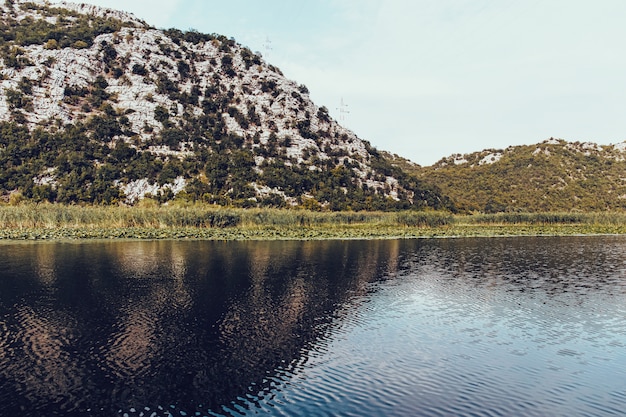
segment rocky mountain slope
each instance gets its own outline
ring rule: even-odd
[[[243,206],[274,206],[299,205],[310,208],[349,209],[452,208],[452,204],[433,187],[407,175],[387,161],[378,151],[333,120],[325,107],[317,107],[309,98],[307,87],[285,78],[279,69],[264,61],[260,55],[221,35],[156,29],[126,13],[88,5],[42,1],[6,0],[0,11],[0,196],[19,193],[29,199],[65,202],[133,203],[149,195],[162,201],[177,198]]]
[[[464,155],[457,154],[443,159],[429,167],[420,167],[396,157],[393,162],[417,177],[431,181],[455,202],[460,210],[488,212],[515,211],[535,212],[546,211],[594,211],[626,209],[626,143],[604,146],[591,143],[570,142],[552,138],[536,145],[514,146],[501,150],[491,149]]]

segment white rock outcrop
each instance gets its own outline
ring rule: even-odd
[[[179,97],[215,90],[234,97],[228,111],[222,114],[227,134],[239,136],[255,147],[266,146],[274,138],[283,145],[287,163],[309,165],[310,170],[318,169],[310,160],[326,161],[330,159],[350,167],[357,179],[368,178],[367,185],[395,199],[399,190],[398,181],[380,178],[368,164],[370,156],[366,143],[329,117],[326,109],[316,106],[311,100],[305,87],[285,78],[277,69],[239,45],[224,39],[216,38],[193,43],[171,37],[162,31],[150,27],[132,14],[86,4],[40,0],[16,0],[11,8],[4,6],[0,9],[4,16],[12,15],[19,20],[30,18],[52,22],[56,19],[43,13],[45,8],[60,7],[76,13],[119,20],[124,24],[118,32],[99,34],[88,47],[49,48],[44,44],[32,44],[23,47],[23,56],[32,63],[14,68],[0,62],[0,120],[11,120],[16,116],[6,98],[9,91],[18,89],[21,79],[30,80],[32,86],[32,106],[19,109],[30,128],[66,125],[87,120],[99,111],[78,95],[73,97],[68,91],[92,91],[98,77],[104,76],[105,91],[118,114],[127,117],[128,128],[134,135],[132,142],[127,136],[109,138],[111,144],[123,139],[141,152],[149,152],[162,158],[183,159],[191,154],[191,149],[173,148],[155,142],[164,129],[163,123],[155,117],[157,109],[166,109],[172,126],[180,126],[188,115],[198,116],[204,113],[201,100],[192,100],[184,107]],[[131,200],[160,191],[146,179],[118,185]],[[180,182],[169,186],[174,193],[182,190]],[[273,157],[256,157],[257,165]],[[109,66],[104,57],[109,54],[115,62]],[[238,119],[237,113],[246,117],[245,124]],[[178,98],[167,88],[175,88]],[[267,190],[260,188],[258,192],[262,194]]]

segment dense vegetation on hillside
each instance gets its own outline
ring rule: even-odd
[[[397,159],[394,163],[411,172],[419,178],[427,179],[441,188],[442,192],[454,200],[461,211],[476,211],[488,213],[508,212],[587,211],[626,210],[626,153],[622,145],[610,146],[600,146],[589,143],[569,143],[563,140],[551,139],[536,145],[510,147],[505,150],[488,150],[467,155],[457,155],[443,159],[431,167],[416,167]]]
[[[6,0],[0,8],[0,202],[17,201],[137,205],[145,197],[163,203],[174,200],[240,207],[296,207],[314,210],[371,210],[437,209],[477,213],[626,210],[626,147],[549,140],[540,144],[451,156],[430,167],[421,167],[378,150],[331,119],[327,108],[312,104],[307,87],[286,79],[278,68],[264,61],[262,56],[222,35],[176,30],[158,30],[128,14],[83,4],[66,4],[55,8],[42,1]]]
[[[78,48],[84,48],[92,46],[95,38],[99,35],[118,31],[124,26],[136,26],[133,24],[110,18],[84,15],[67,9],[40,5],[33,2],[25,2],[22,8],[39,11],[46,18],[53,18],[55,23],[42,19],[35,19],[28,17],[21,19],[14,13],[9,13],[0,24],[0,35],[3,46],[8,47],[3,49],[3,56],[6,64],[18,65],[17,60],[11,58],[18,50],[15,46],[25,47],[31,45],[44,44],[47,48],[52,49],[71,47]],[[5,1],[6,6],[13,8],[15,1]]]
[[[5,2],[0,14],[0,74],[3,79],[0,92],[0,163],[0,199],[23,198],[37,202],[131,204],[149,196],[161,202],[177,199],[246,207],[259,206],[281,207],[294,206],[317,210],[345,210],[454,209],[453,204],[437,188],[394,167],[382,154],[331,119],[325,107],[317,107],[309,100],[307,88],[285,79],[277,68],[265,63],[259,55],[223,36],[172,29],[160,32],[129,15],[86,5],[69,5],[64,8],[18,0]]]
[[[283,190],[287,196],[299,197],[300,204],[310,209],[322,209],[317,201],[330,201],[330,210],[379,210],[412,208],[406,200],[392,200],[372,191],[355,186],[351,179],[350,171],[344,166],[322,165],[320,170],[311,170],[285,165],[283,161],[265,165],[261,174],[254,170],[254,153],[249,149],[243,148],[240,139],[227,136],[212,144],[213,153],[203,148],[181,160],[174,158],[165,160],[149,152],[141,152],[121,141],[114,146],[89,138],[101,129],[122,129],[118,116],[111,115],[94,123],[92,119],[87,125],[80,123],[53,134],[40,128],[32,132],[14,122],[0,122],[0,190],[20,190],[21,195],[30,200],[69,203],[83,202],[112,204],[122,201],[124,197],[116,182],[146,179],[165,185],[179,176],[192,177],[185,190],[175,197],[180,199],[246,207],[259,206],[285,207],[285,200],[276,195],[257,200],[250,183],[256,181]],[[390,164],[375,152],[372,159],[378,169],[402,179],[416,188],[425,187],[396,168],[389,168]],[[433,207],[442,207],[436,190],[423,189],[421,198]],[[170,188],[152,197],[162,202],[175,198]],[[51,166],[57,180],[52,186],[49,177],[38,174]],[[312,198],[302,197],[303,192],[311,193]],[[198,178],[206,178],[206,182]]]

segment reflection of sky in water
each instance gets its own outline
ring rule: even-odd
[[[539,251],[530,239],[525,246],[515,248],[517,257],[498,264],[494,261],[512,248],[456,243],[454,253],[445,253],[436,246],[410,256],[396,275],[375,285],[368,295],[354,299],[347,308],[346,318],[332,335],[314,347],[308,363],[290,370],[294,377],[281,381],[279,391],[256,406],[271,414],[311,416],[322,407],[339,415],[608,415],[620,415],[626,406],[626,299],[626,277],[624,273],[623,240],[610,241],[616,246],[579,248],[582,242],[574,240],[577,249],[567,253],[570,242],[548,249],[556,259],[545,263],[546,251]],[[482,250],[492,250],[488,256],[476,256]]]
[[[626,406],[626,354],[624,238],[529,238],[521,239],[342,242],[138,242],[74,244],[3,245],[9,256],[0,260],[0,399],[6,411],[20,411],[20,415],[40,415],[42,411],[137,414],[141,412],[205,414],[210,410],[266,411],[285,415],[392,415],[487,414],[520,415],[607,415]]]

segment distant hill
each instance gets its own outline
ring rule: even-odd
[[[176,198],[239,206],[300,206],[315,209],[389,210],[416,208],[454,209],[452,203],[435,188],[393,166],[380,152],[332,119],[327,109],[312,102],[305,86],[285,78],[281,71],[247,48],[222,35],[176,30],[158,30],[128,13],[82,4],[6,0],[0,11],[0,199],[16,194],[32,200],[77,203],[133,204],[149,195],[163,202]]]
[[[454,201],[459,210],[487,212],[520,211],[532,212],[551,211],[594,211],[626,209],[626,143],[607,146],[602,146],[592,143],[570,143],[563,140],[552,138],[536,145],[514,146],[501,150],[491,149],[464,155],[458,154],[444,158],[432,166],[424,167],[413,164],[399,157],[388,157],[394,164],[422,180],[427,180],[440,188],[442,192]]]

